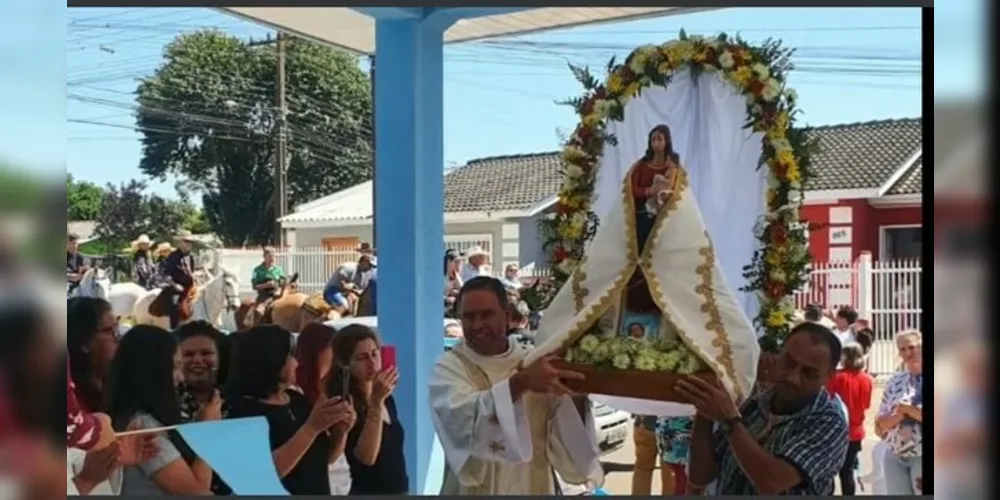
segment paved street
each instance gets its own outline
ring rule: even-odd
[[[609,495],[631,495],[632,472],[634,464],[634,449],[630,430],[629,435],[625,442],[625,446],[605,456],[602,460],[605,466],[606,478],[604,488]],[[860,457],[862,475],[868,472],[872,469],[870,451],[877,441],[874,437],[874,415],[877,410],[878,403],[881,399],[881,388],[876,386],[873,396],[873,403],[867,414],[868,418],[867,426],[868,430]],[[654,470],[652,491],[655,495],[661,491],[659,472]],[[858,495],[870,495],[871,491],[858,491]],[[836,490],[839,495],[839,483]]]

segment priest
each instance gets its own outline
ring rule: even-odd
[[[463,328],[464,340],[439,358],[432,373],[429,394],[433,422],[443,447],[447,463],[441,495],[551,495],[556,493],[558,475],[565,483],[595,487],[603,482],[594,422],[587,397],[573,394],[562,381],[583,378],[579,373],[554,368],[548,356],[526,365],[523,360],[531,348],[507,338],[507,294],[502,283],[493,277],[479,276],[466,282],[459,293],[458,308]]]

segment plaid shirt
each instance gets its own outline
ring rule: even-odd
[[[803,475],[803,482],[783,493],[789,495],[817,495],[828,496],[834,494],[834,479],[844,462],[848,445],[848,425],[839,406],[824,388],[809,406],[792,415],[769,415],[774,421],[770,431],[765,433],[769,414],[770,390],[746,401],[741,409],[742,423],[766,450],[794,466]],[[716,433],[716,456],[720,469],[717,493],[721,495],[758,495],[756,488],[741,468],[731,448],[728,439],[720,432]]]

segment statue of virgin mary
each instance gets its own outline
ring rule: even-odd
[[[597,323],[604,332],[635,337],[657,337],[668,340],[678,339],[690,348],[721,381],[735,401],[741,401],[750,395],[755,379],[759,349],[753,325],[744,313],[726,280],[679,156],[673,149],[670,130],[666,125],[658,125],[649,132],[646,152],[629,170],[622,183],[619,200],[604,218],[580,265],[550,304],[539,327],[533,359],[570,347]],[[691,415],[693,406],[676,403],[618,399],[609,394],[605,401],[612,406],[647,415]]]

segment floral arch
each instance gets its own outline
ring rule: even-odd
[[[740,290],[758,293],[760,308],[753,322],[765,332],[765,348],[773,350],[788,333],[794,314],[793,292],[805,284],[811,259],[807,246],[808,228],[799,222],[799,208],[803,201],[802,185],[810,177],[808,155],[811,148],[801,131],[792,127],[797,113],[795,92],[786,87],[792,50],[783,48],[779,41],[769,40],[757,45],[723,34],[710,38],[686,35],[682,29],[678,39],[659,45],[648,45],[637,48],[619,65],[613,59],[607,64],[607,79],[601,83],[586,68],[570,67],[584,88],[583,96],[566,102],[575,108],[580,121],[563,148],[564,178],[553,214],[541,224],[541,235],[553,267],[552,297],[578,266],[586,244],[596,233],[599,219],[592,209],[598,167],[606,143],[616,144],[616,138],[605,128],[608,121],[623,121],[626,104],[648,87],[666,87],[677,72],[689,68],[694,75],[714,71],[745,95],[747,104],[747,127],[763,134],[762,155],[758,166],[769,168],[765,215],[753,229],[760,244],[751,261],[744,268],[745,285]]]

